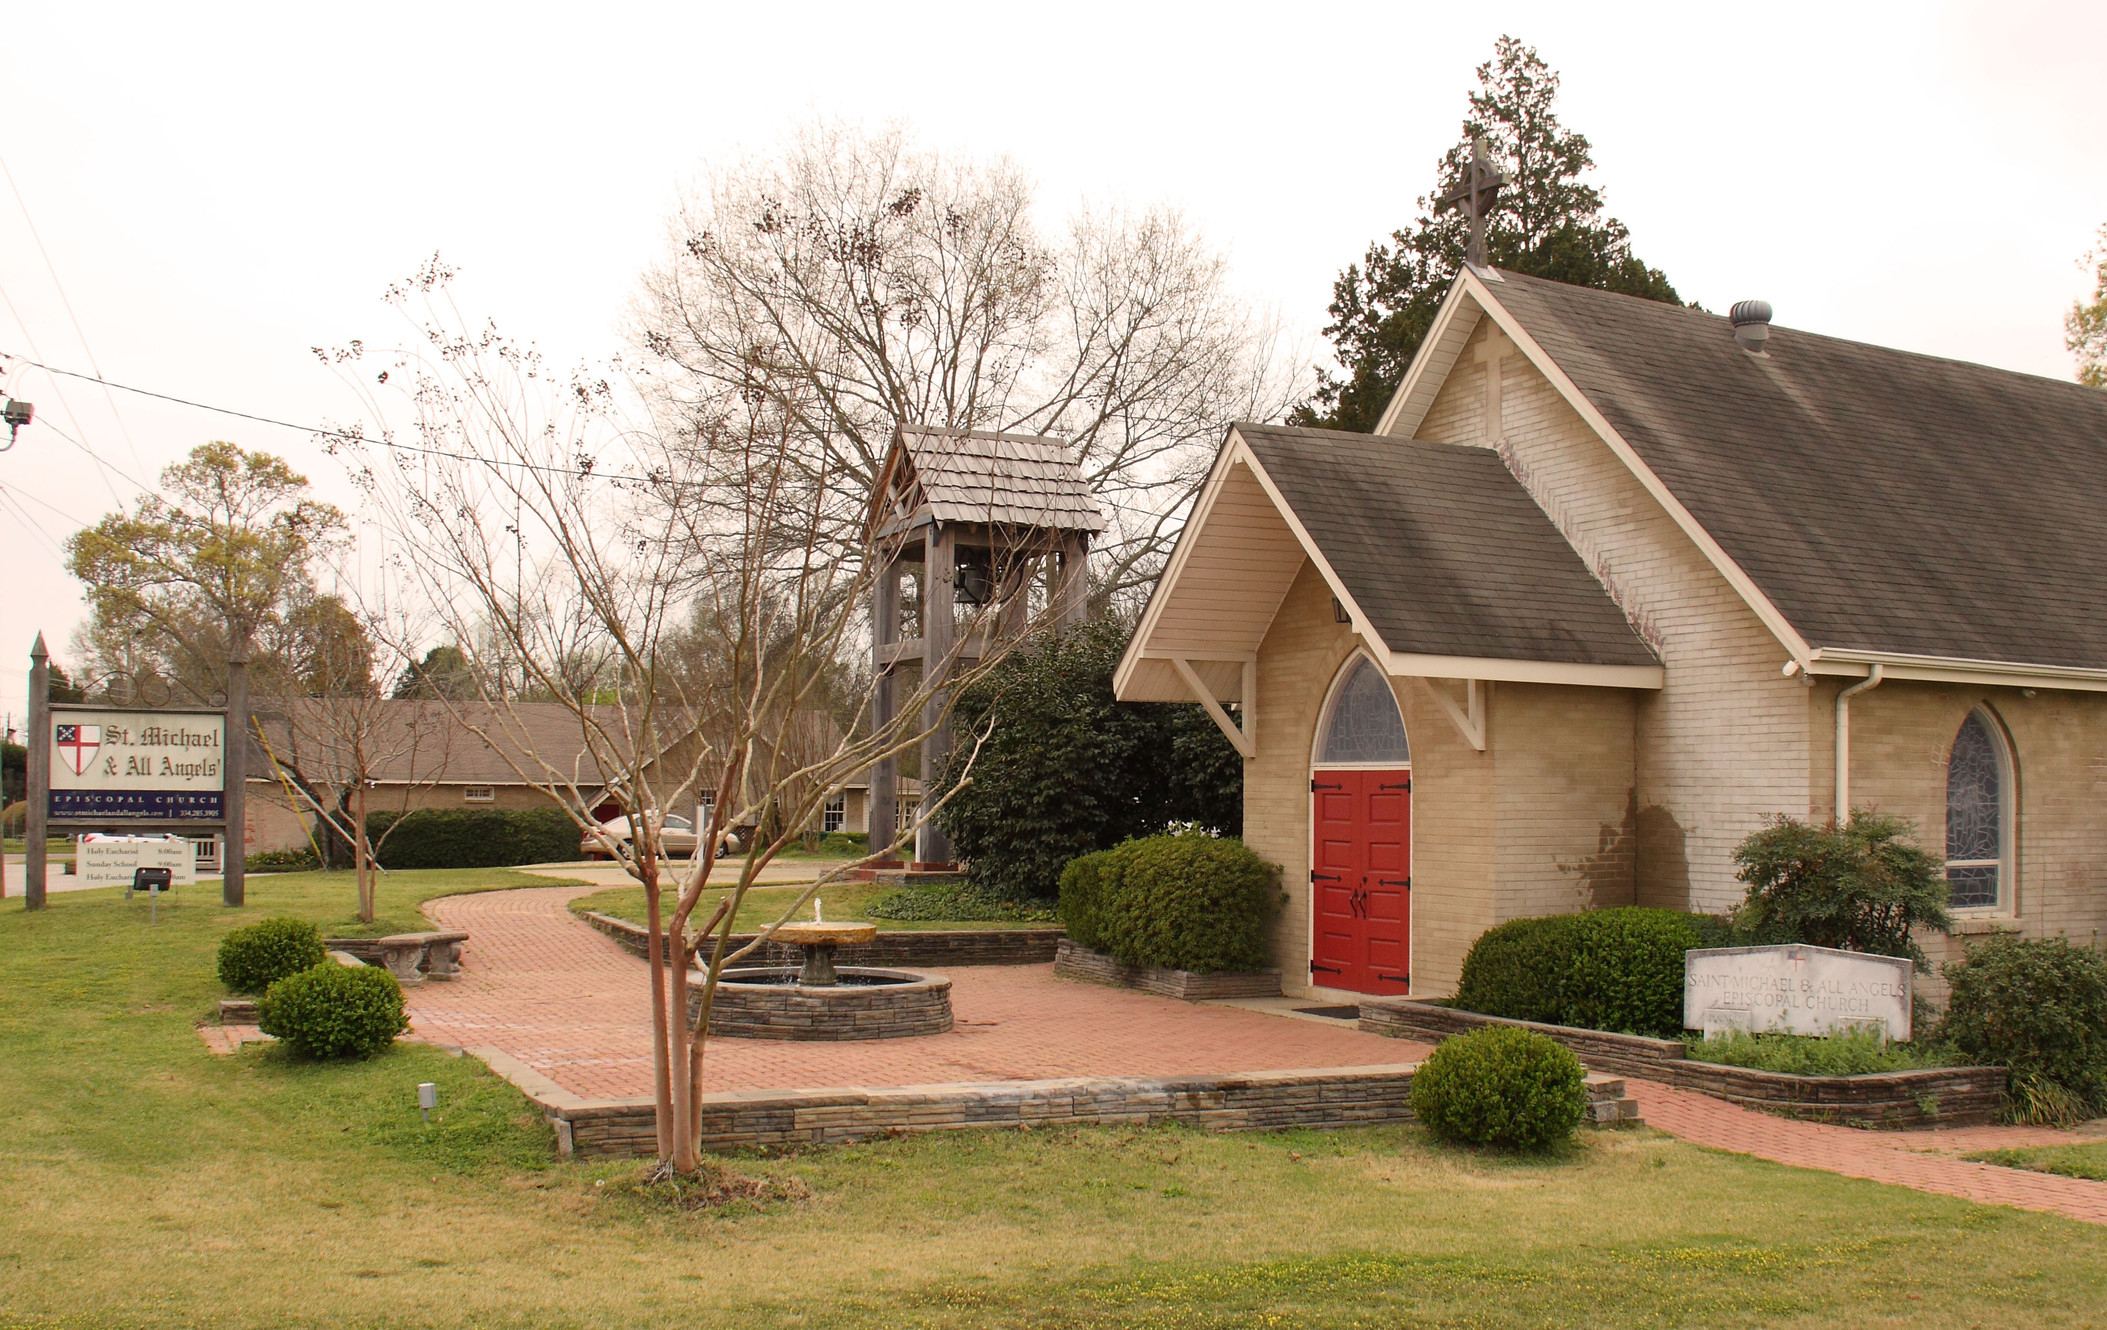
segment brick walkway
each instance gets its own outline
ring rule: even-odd
[[[1646,1123],[1692,1143],[1778,1162],[1987,1203],[2062,1214],[2075,1219],[2107,1224],[2107,1183],[1968,1162],[1955,1156],[1995,1148],[2085,1143],[2099,1136],[2023,1127],[1984,1127],[1916,1132],[1881,1132],[1796,1121],[1745,1109],[1693,1092],[1635,1080],[1627,1083]]]
[[[1077,1076],[1158,1076],[1394,1063],[1424,1057],[1429,1047],[1338,1026],[1056,980],[1045,966],[952,969],[956,1030],[945,1036],[855,1044],[718,1040],[710,1045],[705,1088],[723,1090],[872,1086]],[[411,989],[407,996],[416,1034],[439,1043],[498,1046],[579,1095],[614,1098],[649,1095],[648,1000],[643,963],[569,914],[567,901],[598,888],[551,887],[443,898],[426,907],[438,923],[470,932],[460,980]],[[1646,1124],[1702,1146],[1975,1201],[2107,1222],[2107,1184],[1961,1161],[1959,1154],[2005,1147],[2080,1143],[2100,1136],[2017,1126],[1884,1133],[1795,1121],[1743,1109],[1691,1092],[1631,1079]]]
[[[1392,1063],[1423,1057],[1428,1048],[1337,1025],[1184,1002],[1054,979],[1050,965],[951,969],[955,1031],[934,1037],[857,1043],[803,1043],[722,1039],[710,1042],[705,1072],[706,1090],[821,1088],[1089,1076],[1164,1076]],[[497,1046],[574,1092],[598,1099],[650,1094],[649,998],[644,963],[570,915],[565,902],[595,889],[558,887],[473,894],[431,901],[426,910],[441,925],[470,932],[461,979],[413,988],[406,995],[415,1033],[438,1043]]]

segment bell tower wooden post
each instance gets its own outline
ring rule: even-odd
[[[901,563],[893,550],[881,546],[872,552],[881,565],[872,591],[873,683],[873,732],[886,735],[897,714],[897,683],[893,658],[899,640]],[[869,787],[867,815],[868,848],[874,855],[890,844],[897,834],[898,758],[886,755],[874,764]]]
[[[954,672],[956,646],[955,589],[958,532],[953,524],[933,524],[925,540],[925,566],[921,610],[923,679],[946,682]],[[951,689],[925,685],[922,724],[925,732],[920,751],[922,801],[914,860],[919,864],[949,864],[953,852],[948,837],[933,819],[927,819],[927,810],[951,748],[951,728],[945,717]]]

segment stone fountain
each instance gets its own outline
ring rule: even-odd
[[[723,972],[711,1006],[708,1034],[720,1037],[810,1041],[846,1041],[912,1037],[948,1032],[953,1027],[948,978],[907,970],[835,964],[835,951],[840,946],[866,946],[876,941],[877,929],[868,923],[815,920],[782,924],[773,940],[802,949],[802,966],[741,967]],[[699,976],[690,976],[689,1019],[694,1022],[700,1014],[702,987]]]

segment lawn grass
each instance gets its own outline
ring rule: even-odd
[[[873,922],[885,930],[1044,927],[1043,923],[982,920],[913,920],[873,919],[866,910],[871,901],[901,888],[866,882],[836,882],[821,888],[817,895],[828,920]],[[799,886],[757,887],[749,891],[734,921],[734,931],[755,931],[777,920],[806,888]],[[642,924],[646,916],[645,894],[641,886],[615,887],[574,900],[569,907],[576,912],[594,911]],[[698,920],[706,919],[727,892],[713,887],[706,892],[695,913]],[[805,917],[810,917],[810,905],[805,906]]]
[[[1183,1129],[950,1133],[731,1161],[739,1170],[802,1182],[812,1199],[684,1214],[637,1192],[634,1161],[556,1164],[548,1131],[517,1092],[472,1061],[411,1044],[365,1064],[304,1066],[271,1046],[215,1058],[192,1030],[217,996],[212,950],[227,928],[274,914],[303,915],[331,929],[351,910],[348,874],[256,878],[246,909],[225,910],[209,892],[180,890],[155,927],[118,889],[62,894],[42,913],[0,909],[0,1326],[985,1326],[1796,1325],[2078,1325],[2107,1313],[2107,1229],[1703,1151],[1647,1131],[1590,1133],[1555,1158],[1517,1159],[1439,1147],[1416,1128],[1222,1135]],[[417,900],[510,881],[501,871],[389,875],[381,902],[395,926],[413,923]],[[437,1081],[441,1106],[429,1130],[418,1120],[414,1088]]]
[[[2007,1167],[2024,1169],[2098,1181],[2107,1182],[2107,1141],[2089,1144],[2006,1149],[1990,1151],[1967,1156],[1971,1160]]]

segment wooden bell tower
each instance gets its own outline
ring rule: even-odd
[[[866,526],[870,555],[878,565],[872,604],[875,726],[885,727],[897,716],[898,678],[910,670],[937,683],[926,695],[922,724],[931,728],[920,749],[921,786],[925,800],[951,751],[950,725],[941,723],[951,679],[987,655],[993,646],[1042,622],[1073,625],[1087,618],[1087,554],[1091,538],[1106,526],[1078,466],[1058,439],[917,426],[899,427],[873,490]],[[898,762],[888,757],[873,767],[868,830],[873,848],[890,843],[897,832]],[[918,831],[911,869],[944,872],[956,868],[948,838],[931,823]]]

